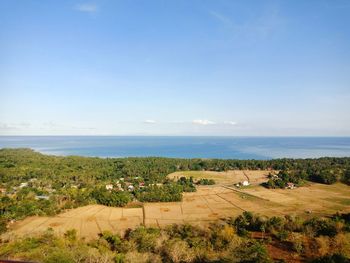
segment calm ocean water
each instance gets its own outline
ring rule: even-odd
[[[111,157],[150,156],[191,158],[222,158],[245,159],[265,159],[289,157],[294,158],[312,158],[328,156],[337,157],[350,157],[350,137],[166,137],[118,136],[0,136],[0,148],[31,148],[43,153],[57,155],[75,155],[88,156]]]

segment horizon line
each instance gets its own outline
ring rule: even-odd
[[[242,137],[247,138],[252,137],[250,138],[259,137],[264,137],[268,138],[275,137],[287,137],[291,138],[296,137],[306,137],[315,138],[326,137],[335,138],[333,137],[345,138],[349,137],[350,139],[350,135],[145,135],[139,134],[141,135],[133,134],[135,135],[130,135],[122,134],[124,135],[110,134],[102,134],[88,135],[66,134],[65,135],[59,134],[46,134],[48,135],[43,134],[39,135],[40,134],[30,135],[29,134],[23,135],[1,135],[0,133],[0,137]]]

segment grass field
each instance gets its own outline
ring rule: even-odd
[[[186,178],[192,177],[196,180],[201,179],[212,179],[218,184],[233,184],[241,182],[247,180],[252,184],[259,184],[263,182],[267,181],[267,177],[269,173],[274,171],[264,170],[230,170],[225,172],[205,171],[187,171],[175,172],[168,175],[169,178],[177,180],[181,177],[188,177]]]
[[[62,234],[69,229],[75,228],[80,236],[88,239],[96,237],[103,230],[121,233],[127,229],[142,225],[160,227],[174,223],[204,224],[222,218],[239,215],[244,211],[249,211],[263,215],[270,216],[297,215],[303,217],[309,217],[315,215],[330,215],[336,212],[350,212],[350,187],[340,183],[332,185],[313,184],[291,190],[279,189],[267,189],[258,185],[240,190],[225,185],[199,186],[197,192],[184,194],[183,202],[165,203],[147,203],[141,208],[115,208],[98,205],[91,205],[71,210],[53,217],[31,217],[15,223],[4,237],[11,238],[18,236],[34,235],[50,227],[57,233]]]
[[[271,190],[260,186],[253,187],[241,190],[244,192],[279,204],[283,206],[282,213],[285,214],[289,213],[300,214],[307,212],[311,212],[311,214],[316,214],[323,215],[332,214],[338,211],[350,211],[350,187],[344,184],[338,183],[331,185],[326,185],[313,183],[308,186],[296,188],[292,190],[278,189]]]
[[[90,205],[70,210],[53,217],[29,217],[14,224],[11,231],[3,236],[5,237],[9,237],[35,235],[51,227],[56,233],[61,234],[65,233],[68,229],[76,229],[79,236],[87,238],[92,238],[97,237],[98,233],[107,230],[118,233],[121,233],[127,229],[137,227],[143,223],[143,212],[142,208],[120,208],[108,207],[100,205]]]

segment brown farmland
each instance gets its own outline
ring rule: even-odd
[[[256,184],[243,189],[237,189],[231,186],[224,185],[204,186],[199,186],[196,193],[185,193],[182,202],[166,203],[145,203],[142,208],[115,208],[98,205],[91,205],[71,210],[52,217],[33,217],[27,218],[12,225],[10,230],[4,237],[9,237],[34,235],[51,227],[57,233],[62,234],[69,229],[75,228],[81,237],[94,238],[102,231],[107,230],[117,233],[121,233],[127,229],[142,225],[160,227],[174,223],[206,224],[216,219],[240,215],[244,210],[268,216],[298,215],[304,217],[316,215],[329,215],[338,211],[343,212],[350,212],[350,187],[340,183],[332,185],[313,184],[291,190],[279,189],[267,189]]]
[[[177,180],[181,177],[193,177],[194,180],[202,179],[206,178],[207,179],[212,179],[218,184],[235,184],[244,181],[248,181],[252,184],[259,184],[263,182],[267,181],[267,177],[269,173],[275,173],[275,171],[263,170],[230,170],[225,172],[205,171],[185,171],[175,172],[168,175],[169,178]]]

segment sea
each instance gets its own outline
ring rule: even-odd
[[[245,159],[252,159],[261,160],[281,158],[308,158],[331,157],[350,157],[350,137],[220,137],[176,136],[0,136],[0,148],[30,148],[36,151],[46,154],[64,156],[77,155],[81,156],[104,157],[147,157],[151,156],[158,157],[195,158]]]

